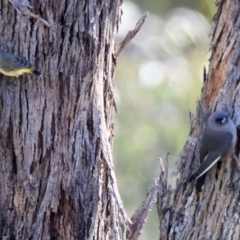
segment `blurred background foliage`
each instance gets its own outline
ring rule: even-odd
[[[129,216],[131,216],[145,197],[148,190],[152,185],[159,172],[158,157],[164,158],[169,152],[169,173],[173,171],[176,162],[186,140],[185,136],[189,133],[189,111],[195,113],[196,101],[200,97],[203,80],[203,66],[208,67],[209,49],[209,35],[211,27],[211,20],[215,12],[216,8],[213,0],[196,1],[188,0],[133,0],[124,2],[122,21],[116,38],[117,43],[121,42],[129,30],[133,29],[137,21],[145,12],[149,12],[148,18],[139,33],[127,46],[119,57],[117,71],[115,78],[115,93],[119,114],[115,114],[115,128],[114,155],[117,178],[120,191],[123,202]],[[144,240],[159,240],[158,221],[155,206],[139,239]],[[174,186],[176,180],[169,177],[169,183]]]

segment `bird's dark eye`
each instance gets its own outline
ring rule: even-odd
[[[228,121],[227,117],[219,117],[221,118],[216,118],[216,122],[219,124],[224,124]]]

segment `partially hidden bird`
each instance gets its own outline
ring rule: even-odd
[[[15,55],[11,53],[5,52],[0,52],[0,72],[5,75],[10,76],[14,76],[18,77],[20,75],[24,73],[31,73],[39,77],[41,74],[42,73],[34,69],[32,65],[23,57]]]
[[[228,159],[233,152],[236,144],[237,136],[236,128],[232,120],[228,116],[225,112],[221,111],[217,111],[212,113],[208,119],[207,124],[202,136],[200,143],[200,160],[201,164],[197,171],[188,178],[189,182],[197,180],[195,187],[198,192],[202,191],[202,187],[204,184],[207,173],[218,161]]]

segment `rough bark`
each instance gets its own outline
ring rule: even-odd
[[[117,189],[112,160],[113,123],[112,118],[112,108],[114,104],[112,80],[115,68],[114,49],[114,37],[121,14],[121,0],[59,1],[45,1],[35,0],[31,1],[32,8],[28,8],[28,1],[13,1],[1,0],[0,5],[0,43],[2,47],[7,48],[12,52],[26,56],[42,72],[42,76],[38,79],[32,75],[26,75],[16,78],[0,76],[0,225],[0,239],[121,239],[125,239],[127,221]]]
[[[199,165],[199,144],[194,145],[194,142],[187,141],[177,164],[177,170],[179,176],[173,198],[173,202],[167,207],[164,215],[162,209],[161,200],[163,197],[159,194],[158,203],[160,222],[160,239],[210,239],[214,240],[223,239],[240,239],[240,216],[239,205],[240,193],[239,189],[240,185],[239,170],[239,142],[237,143],[236,150],[237,161],[232,157],[218,166],[213,167],[209,172],[206,179],[204,190],[200,193],[196,193],[193,183],[189,183],[185,180]],[[191,119],[190,137],[199,139],[201,135],[206,122],[206,118],[210,112],[219,109],[228,112],[232,118],[237,128],[239,128],[240,122],[240,87],[239,83],[240,75],[240,10],[240,2],[236,0],[220,0],[217,4],[218,8],[214,20],[211,39],[211,55],[208,74],[203,76],[205,76],[203,85],[201,98],[198,104],[196,117]],[[160,179],[161,184],[166,180]],[[168,196],[172,193],[165,191]]]

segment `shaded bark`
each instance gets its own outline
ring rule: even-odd
[[[112,111],[114,103],[112,79],[115,71],[114,46],[114,37],[121,15],[121,0],[107,1],[41,1],[35,0],[31,1],[33,9],[28,9],[27,0],[25,9],[16,11],[17,4],[22,1],[13,0],[12,5],[7,1],[0,1],[0,30],[1,34],[0,41],[1,46],[13,52],[26,56],[42,73],[42,77],[38,79],[32,75],[25,75],[18,78],[12,78],[1,75],[0,88],[0,233],[0,239],[125,239],[127,220],[118,192],[113,168],[112,153],[113,130]]]
[[[160,231],[165,235],[160,235],[160,239],[217,239],[240,239],[240,231],[239,226],[240,220],[239,201],[240,197],[239,158],[239,142],[237,143],[236,150],[237,161],[232,157],[220,165],[213,167],[209,172],[205,181],[204,190],[200,193],[195,192],[194,183],[187,183],[187,178],[199,165],[199,143],[195,144],[193,142],[187,141],[177,163],[177,171],[179,175],[176,188],[173,197],[173,203],[169,206],[169,210],[162,214],[161,196],[160,194],[158,203],[160,222]],[[191,117],[191,123],[190,136],[199,139],[205,126],[207,116],[213,111],[217,109],[226,111],[232,118],[237,128],[239,129],[240,119],[240,93],[239,89],[240,69],[239,65],[240,47],[240,5],[239,1],[233,1],[229,0],[225,1],[220,0],[217,4],[218,8],[217,12],[214,18],[214,25],[212,30],[211,43],[211,56],[208,74],[205,75],[201,98],[198,104],[196,117]],[[160,179],[161,183],[166,180]],[[168,197],[171,192],[167,193]]]

